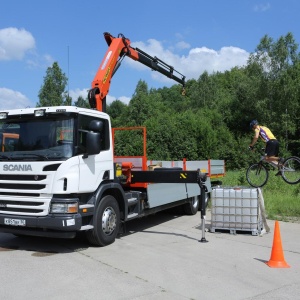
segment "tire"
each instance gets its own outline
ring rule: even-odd
[[[120,221],[120,213],[119,206],[115,198],[111,195],[107,195],[102,198],[99,203],[96,209],[93,222],[94,228],[91,230],[86,232],[86,236],[89,242],[94,245],[99,246],[105,246],[113,243],[119,231]]]
[[[296,157],[293,156],[286,159],[283,163],[283,165],[281,171],[282,175],[282,179],[286,182],[290,184],[296,184],[300,182],[300,158]]]
[[[184,203],[183,210],[184,208],[184,213],[188,215],[195,215],[199,209],[200,204],[200,200],[199,196],[189,197],[189,202],[185,204]]]
[[[246,178],[249,184],[253,187],[261,187],[265,185],[267,183],[269,175],[267,168],[262,164],[258,163],[255,163],[248,168],[246,172]]]

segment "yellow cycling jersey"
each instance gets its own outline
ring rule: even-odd
[[[255,130],[256,133],[259,132],[259,136],[264,142],[268,142],[270,140],[276,139],[276,138],[273,134],[270,129],[264,126],[257,126],[257,128]]]

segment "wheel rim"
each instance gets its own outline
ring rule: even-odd
[[[113,233],[117,225],[117,217],[115,211],[112,207],[107,207],[104,211],[102,217],[102,228],[103,232],[107,235],[109,235]]]
[[[288,159],[284,162],[284,163],[282,171],[282,176],[284,180],[288,183],[293,184],[298,183],[300,180],[300,161],[297,159],[292,157]]]
[[[254,164],[248,168],[246,177],[249,184],[254,187],[261,187],[266,184],[266,183],[268,179],[268,172],[266,168],[262,165],[258,164]]]
[[[192,205],[194,209],[198,209],[198,203],[199,201],[198,196],[196,196],[192,198]]]

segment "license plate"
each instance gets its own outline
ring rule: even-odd
[[[4,219],[4,223],[5,225],[18,226],[26,226],[26,220],[22,219],[17,219],[6,218]]]

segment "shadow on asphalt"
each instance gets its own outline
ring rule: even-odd
[[[167,232],[154,231],[148,230],[156,225],[160,225],[164,223],[183,216],[185,215],[180,210],[176,208],[156,213],[145,217],[132,220],[124,224],[123,231],[119,234],[118,238],[122,238],[136,233],[138,232],[167,235],[181,236],[186,238],[195,240],[195,239],[186,235],[177,233]]]
[[[83,234],[79,234],[73,239],[65,239],[49,238],[25,236],[16,236],[12,234],[0,234],[0,253],[6,251],[27,251],[32,252],[31,256],[40,257],[51,256],[51,255],[68,253],[79,252],[95,246],[90,245]],[[182,216],[182,213],[172,209],[127,222],[125,226],[116,239],[122,237],[146,230],[152,227]],[[152,231],[158,234],[168,234],[170,233]],[[188,238],[190,237],[186,236],[184,237]]]
[[[133,233],[143,231],[154,226],[170,221],[179,217],[183,216],[183,214],[175,209],[170,209],[172,210],[168,210],[160,212],[139,218],[126,222],[125,227],[125,232],[121,234],[124,236],[124,235],[133,234]]]
[[[261,262],[265,264],[269,261],[266,260],[259,259],[257,258],[253,258],[256,260]]]
[[[0,252],[7,251],[12,251],[16,250],[21,251],[27,251],[32,252],[32,256],[40,257],[49,256],[57,254],[71,253],[76,252],[82,251],[86,249],[90,246],[86,240],[82,237],[77,237],[73,239],[67,239],[45,238],[41,237],[19,236],[15,236],[12,234],[0,234]]]

